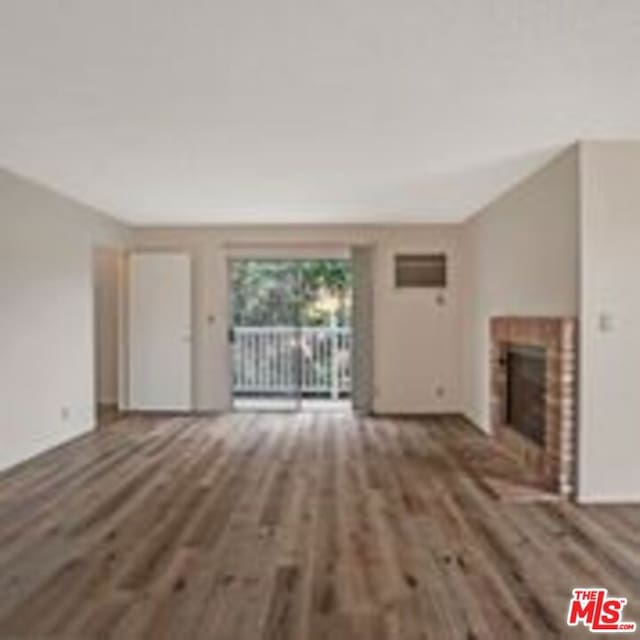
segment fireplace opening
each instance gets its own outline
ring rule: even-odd
[[[506,374],[505,423],[519,433],[541,447],[545,447],[546,425],[546,348],[538,346],[518,345],[507,345],[505,356]]]
[[[545,488],[564,496],[571,495],[574,489],[575,464],[574,449],[577,397],[576,381],[577,361],[577,322],[575,318],[561,317],[532,317],[510,316],[492,318],[490,324],[491,346],[490,354],[491,382],[491,422],[496,439],[521,465],[524,471],[534,477]]]

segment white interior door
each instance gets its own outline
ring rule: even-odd
[[[130,330],[129,350],[130,354],[130,408],[134,410],[149,410],[186,411],[191,409],[191,262],[188,253],[132,253],[130,261],[130,284],[129,288]]]

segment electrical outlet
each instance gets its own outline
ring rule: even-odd
[[[60,416],[61,414],[61,419],[64,421],[68,421],[70,418],[71,411],[69,407],[64,405],[61,409]]]
[[[446,391],[444,387],[442,386],[438,386],[436,389],[436,395],[438,398],[442,398],[446,395]]]

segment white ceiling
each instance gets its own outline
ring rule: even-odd
[[[640,137],[640,1],[627,0],[0,0],[0,164],[134,223],[407,222],[454,220],[470,214],[550,157],[556,149],[579,138]]]

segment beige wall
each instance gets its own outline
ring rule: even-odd
[[[192,254],[194,262],[194,397],[197,410],[228,409],[230,401],[228,369],[227,320],[228,309],[227,262],[229,256],[248,247],[256,251],[284,249],[290,254],[305,249],[321,256],[325,248],[333,251],[355,245],[369,245],[375,248],[375,294],[374,305],[376,410],[380,412],[414,413],[458,410],[461,403],[460,369],[462,356],[460,347],[461,229],[453,225],[414,227],[353,227],[349,226],[297,227],[255,227],[180,229],[140,229],[134,233],[134,244],[139,249],[185,249]],[[393,259],[395,252],[444,251],[450,255],[450,281],[446,307],[437,306],[434,291],[396,291],[393,285]],[[439,386],[446,392],[441,398],[437,392]],[[207,316],[215,316],[215,322],[209,324]]]
[[[582,147],[581,161],[582,177],[582,224],[581,317],[582,337],[580,357],[581,367],[581,427],[579,443],[579,498],[586,501],[639,501],[640,497],[640,291],[638,284],[640,273],[640,143],[584,143]]]
[[[0,406],[0,468],[5,468],[90,429],[94,424],[94,382],[92,253],[94,245],[119,246],[127,240],[127,230],[110,219],[35,184],[0,170]]]
[[[576,145],[561,154],[544,167],[485,208],[464,225],[465,283],[464,330],[464,379],[463,406],[468,417],[485,431],[490,428],[489,407],[489,321],[492,316],[509,315],[576,316],[578,311],[579,254],[578,243],[579,212],[578,189],[578,151]]]

